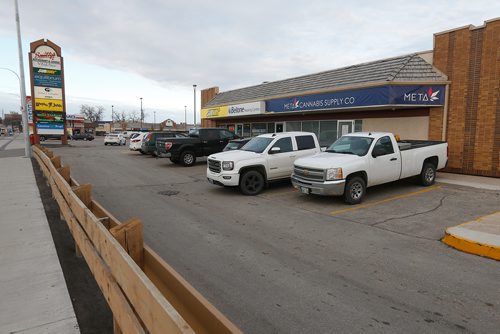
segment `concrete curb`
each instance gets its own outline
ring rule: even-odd
[[[441,241],[449,246],[462,251],[500,261],[500,212],[496,212],[496,213],[480,218],[474,221],[469,222],[453,227],[448,228],[445,233],[445,235]]]

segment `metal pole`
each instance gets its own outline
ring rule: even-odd
[[[185,110],[185,130],[187,130],[187,106],[184,106]]]
[[[29,130],[27,113],[26,104],[26,96],[25,81],[24,72],[23,57],[21,36],[20,27],[20,19],[19,14],[18,1],[14,0],[15,4],[15,11],[17,30],[18,45],[19,55],[20,77],[20,83],[21,105],[22,119],[25,144],[25,155],[27,158],[31,158],[31,150],[29,138]],[[36,126],[35,122],[33,126]]]
[[[197,128],[196,119],[196,89],[197,85],[195,84],[193,85],[194,91],[194,126],[195,130]]]
[[[112,120],[111,125],[113,129],[114,127],[114,111],[113,107],[114,109],[114,105],[110,106],[112,107]]]
[[[154,115],[154,117],[153,130],[155,130],[156,126],[156,111],[153,111]]]
[[[143,116],[142,101],[143,98],[141,96],[140,101],[141,105],[140,116],[140,131],[142,131],[143,125]]]

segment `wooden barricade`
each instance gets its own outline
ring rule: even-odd
[[[75,241],[75,248],[85,259],[113,313],[115,333],[242,333],[239,329],[233,324],[148,246],[144,244],[143,225],[140,219],[134,218],[122,223],[91,197],[91,184],[80,184],[70,176],[70,167],[62,164],[61,158],[43,146],[35,145],[33,149],[34,157],[38,162],[41,170],[51,187],[53,196],[60,207],[61,215],[67,223]]]

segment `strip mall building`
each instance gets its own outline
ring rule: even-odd
[[[481,27],[467,26],[435,34],[433,50],[297,77],[219,93],[218,86],[203,90],[201,98],[202,103],[201,118],[203,127],[225,127],[243,136],[255,136],[263,133],[300,130],[315,132],[323,146],[328,145],[345,133],[363,131],[388,131],[397,134],[403,139],[446,140],[449,145],[449,160],[447,171],[467,174],[500,177],[500,18],[488,21]]]

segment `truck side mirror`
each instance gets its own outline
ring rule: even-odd
[[[372,157],[375,158],[377,157],[385,154],[385,151],[383,147],[377,146],[375,147],[374,148],[372,152]]]
[[[281,150],[281,148],[279,147],[272,147],[269,152],[269,154],[275,154],[280,152]]]

